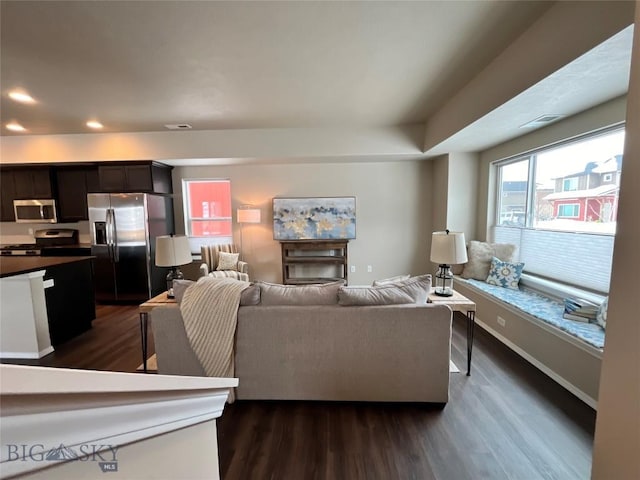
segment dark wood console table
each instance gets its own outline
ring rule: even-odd
[[[282,266],[283,284],[298,284],[325,283],[340,280],[348,281],[348,240],[330,240],[326,241],[318,240],[300,240],[298,241],[281,241],[282,257]],[[293,276],[292,271],[296,266],[309,265],[320,267],[334,267],[336,275],[328,276]]]

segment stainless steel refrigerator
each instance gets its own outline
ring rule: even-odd
[[[125,303],[142,302],[166,290],[166,277],[167,269],[155,267],[155,237],[174,233],[173,209],[171,197],[159,195],[138,193],[106,194],[88,194],[88,206],[92,243],[91,250],[95,260],[96,301],[103,303]]]

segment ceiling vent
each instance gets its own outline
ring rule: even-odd
[[[520,126],[520,128],[531,128],[544,126],[549,124],[565,116],[561,114],[545,114],[527,123]]]
[[[170,130],[186,130],[194,128],[191,125],[184,123],[180,124],[166,124],[165,127],[166,128]]]

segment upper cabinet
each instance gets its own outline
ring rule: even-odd
[[[54,197],[52,183],[51,168],[47,167],[37,167],[33,168],[17,169],[12,171],[14,179],[15,187],[16,199],[50,199]]]
[[[0,173],[0,221],[15,221],[13,206],[13,200],[20,199],[50,199],[55,198],[52,177],[52,169],[49,167],[30,167],[28,168],[3,168]]]
[[[171,168],[167,166],[153,162],[148,162],[144,163],[113,163],[99,165],[99,184],[101,192],[130,192],[157,193],[168,194],[172,193]]]
[[[58,211],[58,222],[63,223],[75,222],[88,219],[87,193],[125,193],[129,192],[169,194],[173,193],[171,173],[172,167],[151,161],[143,162],[112,162],[101,164],[54,164],[46,166],[3,166],[0,170],[0,222],[15,222],[13,199],[55,199]]]
[[[97,166],[91,166],[77,167],[57,167],[56,172],[57,198],[59,218],[59,222],[66,223],[71,222],[75,222],[88,219],[87,194],[93,192],[99,191],[98,170]]]

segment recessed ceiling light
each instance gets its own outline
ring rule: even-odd
[[[15,101],[22,103],[30,104],[35,103],[35,99],[23,90],[14,90],[9,92],[8,96]]]
[[[89,128],[96,129],[102,129],[103,127],[103,126],[100,122],[93,120],[91,121],[87,121],[86,124]]]
[[[165,127],[166,128],[170,130],[183,130],[192,129],[192,126],[188,124],[184,123],[182,124],[166,124]]]
[[[7,129],[16,132],[25,132],[26,130],[24,127],[16,122],[10,122],[5,125]]]

